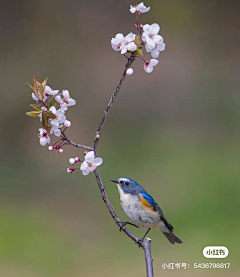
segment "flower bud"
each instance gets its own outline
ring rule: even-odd
[[[67,173],[71,174],[74,170],[74,169],[69,167],[68,169],[67,167]]]
[[[49,151],[53,151],[54,147],[55,146],[50,146],[48,147]]]
[[[143,25],[141,23],[140,25],[140,29],[143,29]]]
[[[76,157],[74,158],[75,162],[79,162],[80,160],[80,158],[78,157]]]
[[[74,163],[75,165],[76,160],[74,158],[70,158],[69,161],[69,163],[73,165]]]
[[[65,119],[64,126],[68,128],[71,127],[71,121],[67,120],[66,121]]]
[[[63,153],[64,151],[63,147],[62,149],[61,147],[59,150],[59,153]]]
[[[126,71],[126,74],[129,76],[133,74],[134,70],[132,68],[128,68]]]
[[[85,151],[84,154],[85,155],[89,152]]]

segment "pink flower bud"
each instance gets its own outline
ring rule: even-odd
[[[53,151],[54,147],[55,146],[50,146],[48,147],[49,151]]]
[[[64,151],[63,147],[62,149],[61,147],[59,150],[59,153],[63,153]]]
[[[71,127],[71,122],[69,120],[65,120],[64,125],[64,126],[68,128]]]
[[[74,158],[75,162],[79,162],[80,160],[80,158],[78,157],[76,157]]]
[[[126,74],[129,76],[133,74],[134,70],[132,68],[128,68],[126,71]]]
[[[85,151],[84,154],[85,155],[89,152]]]
[[[68,169],[67,167],[67,173],[71,174],[74,170],[74,169],[69,167]]]
[[[143,25],[141,23],[140,25],[140,29],[143,29]]]
[[[74,158],[70,158],[69,161],[69,163],[73,165],[74,163],[75,165],[75,161],[76,162]]]

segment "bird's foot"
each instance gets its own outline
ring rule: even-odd
[[[120,225],[119,231],[121,232],[128,222],[124,221],[126,222],[121,222],[121,227]]]
[[[143,238],[138,240],[136,243],[136,245],[137,243],[139,247],[143,247],[144,237]]]

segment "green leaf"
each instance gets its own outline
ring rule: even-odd
[[[31,117],[37,117],[40,113],[41,115],[42,111],[29,111],[31,112],[26,112],[27,115]]]
[[[138,49],[134,52],[137,54],[141,56],[143,56],[143,54],[142,49]]]
[[[137,46],[138,44],[138,37],[139,36],[135,35],[135,41],[134,41]]]
[[[33,104],[28,105],[35,110],[37,111],[41,111],[41,106],[39,105]]]
[[[42,123],[43,129],[44,127],[47,131],[48,129],[48,119],[47,115],[45,111],[42,111]]]
[[[54,101],[49,104],[49,108],[52,108],[50,107],[54,106],[55,102]]]

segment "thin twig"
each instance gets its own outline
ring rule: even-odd
[[[113,104],[114,100],[116,97],[118,93],[125,78],[126,74],[127,67],[128,68],[129,68],[135,59],[134,55],[132,54],[128,60],[128,61],[125,66],[125,69],[123,73],[115,90],[111,96],[110,100],[106,109],[104,112],[104,114],[101,121],[96,133],[96,135],[94,139],[94,144],[93,148],[96,155],[96,151],[98,144],[99,138],[104,124],[107,116]]]
[[[153,277],[153,268],[151,252],[151,240],[147,238],[145,240],[143,243],[139,242],[139,238],[136,236],[124,226],[122,226],[122,222],[116,214],[106,195],[105,187],[102,182],[98,169],[97,167],[94,172],[96,179],[98,185],[101,193],[102,198],[107,208],[115,222],[127,236],[131,238],[135,243],[138,243],[139,247],[142,247],[144,251],[146,263],[146,267],[147,277]],[[94,139],[94,143],[93,148],[87,146],[74,143],[71,139],[67,137],[64,131],[60,131],[63,137],[62,139],[68,142],[68,144],[78,147],[84,148],[88,150],[93,150],[96,154],[101,132],[109,112],[118,93],[119,92],[126,75],[126,71],[131,65],[135,59],[135,55],[132,53],[125,66],[125,69],[123,73],[115,90],[111,96],[110,100],[108,104],[98,128]]]
[[[79,144],[78,144],[74,142],[68,137],[66,135],[64,132],[64,131],[61,130],[61,134],[63,135],[63,140],[67,141],[68,146],[69,145],[73,145],[74,147],[83,148],[88,150],[93,151],[93,148],[91,147]]]
[[[147,238],[146,239],[143,243],[139,243],[139,238],[136,236],[125,227],[126,226],[122,227],[122,223],[121,221],[116,214],[106,195],[105,187],[102,182],[101,179],[98,169],[97,167],[94,172],[96,179],[98,185],[102,196],[102,198],[107,208],[115,222],[132,240],[139,244],[139,246],[143,248],[145,256],[146,266],[147,277],[153,277],[153,266],[150,245],[151,247],[151,240]],[[96,135],[94,139],[94,144],[93,148],[95,153],[96,154],[101,132],[108,114],[118,93],[125,78],[127,68],[129,68],[135,59],[135,58],[134,54],[132,54],[129,59],[126,65],[125,64],[125,69],[115,90],[111,96],[110,100],[102,118],[102,119],[96,133]]]

